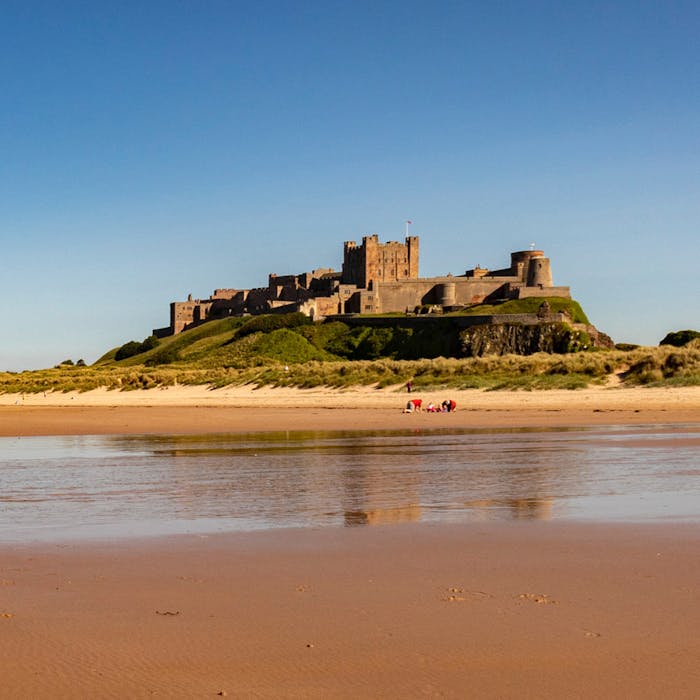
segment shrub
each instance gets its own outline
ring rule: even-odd
[[[156,347],[160,341],[155,336],[151,335],[142,342],[130,341],[121,346],[115,353],[115,360],[119,361],[143,353]]]
[[[692,340],[700,338],[700,332],[688,329],[669,333],[660,341],[659,345],[669,345],[677,347],[681,347],[691,342]]]
[[[311,324],[312,320],[303,313],[297,312],[296,313],[280,314],[273,314],[254,316],[244,323],[234,334],[234,338],[241,338],[247,335],[258,332],[267,333],[284,328],[294,328]]]
[[[284,363],[298,363],[324,359],[324,353],[314,346],[303,336],[286,328],[281,328],[270,333],[261,335],[256,341],[251,349],[257,354],[272,358]]]
[[[146,366],[155,366],[173,363],[180,359],[180,358],[177,346],[172,345],[165,347],[150,356],[145,363]]]
[[[356,340],[351,334],[350,327],[345,323],[334,321],[334,322],[306,325],[298,328],[295,330],[308,340],[317,348],[333,355],[341,357],[350,357],[353,353],[357,344]]]
[[[145,352],[158,346],[160,341],[156,336],[152,335],[144,340],[141,344],[141,352]]]
[[[354,355],[358,359],[366,359],[373,360],[387,355],[386,348],[391,344],[394,334],[394,329],[390,328],[363,328],[361,338],[356,347]]]
[[[119,361],[133,356],[139,354],[141,344],[136,341],[129,341],[121,346],[117,351],[115,355],[115,360]]]

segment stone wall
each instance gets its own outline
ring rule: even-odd
[[[299,308],[317,318],[340,313],[373,314],[412,311],[418,306],[435,305],[448,310],[488,301],[553,296],[570,298],[569,287],[552,287],[551,265],[541,249],[511,252],[511,267],[493,271],[478,266],[462,275],[426,278],[418,277],[419,253],[419,240],[418,236],[406,237],[403,243],[392,241],[380,243],[377,234],[363,238],[360,246],[350,240],[344,243],[342,273],[329,268],[321,268],[298,275],[269,275],[267,287],[244,290],[228,288],[216,289],[208,300],[193,300],[190,296],[186,302],[172,302],[170,330],[173,334],[209,319],[245,313],[264,313],[274,310]]]
[[[398,282],[379,282],[375,287],[379,297],[380,311],[386,313],[408,310],[412,311],[416,306],[427,305],[463,306],[480,303],[489,298],[496,296],[502,291],[501,298],[507,298],[505,286],[516,278],[472,277],[440,277],[409,280]],[[449,300],[448,304],[442,303]]]
[[[213,303],[209,301],[194,300],[190,298],[185,302],[172,302],[170,306],[170,324],[173,334],[179,333],[195,324],[206,320],[209,310]]]

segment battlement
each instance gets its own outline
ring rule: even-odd
[[[317,319],[330,315],[403,312],[417,307],[432,306],[447,310],[459,309],[487,301],[499,301],[529,297],[570,297],[569,287],[553,286],[550,261],[541,249],[511,252],[510,267],[493,270],[477,266],[461,275],[426,278],[419,278],[419,236],[407,236],[403,242],[391,241],[380,243],[377,233],[363,237],[360,246],[354,241],[344,241],[342,270],[338,272],[331,268],[320,268],[296,275],[268,274],[268,286],[249,289],[219,288],[206,300],[193,299],[190,294],[186,302],[171,302],[170,327],[153,331],[158,336],[175,334],[206,321],[232,315],[293,312],[299,311]]]
[[[418,278],[419,249],[419,240],[418,236],[407,237],[404,243],[394,242],[380,243],[377,234],[363,237],[361,246],[357,246],[354,241],[347,241],[344,245],[344,259],[342,268],[341,283],[346,284],[353,284],[365,288],[371,288],[375,282],[396,281],[403,279]]]

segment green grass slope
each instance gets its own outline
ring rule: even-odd
[[[606,382],[612,374],[628,386],[700,386],[700,339],[692,339],[681,347],[666,344],[656,348],[630,348],[576,353],[459,357],[454,343],[456,327],[448,314],[417,328],[353,326],[340,322],[314,323],[300,314],[222,319],[210,322],[177,335],[159,340],[131,341],[106,353],[90,367],[66,364],[51,369],[18,373],[0,373],[0,393],[85,390],[101,387],[124,390],[183,384],[207,384],[215,387],[245,383],[304,387],[319,386],[346,387],[354,385],[399,386],[411,379],[418,390],[438,387],[500,389],[577,388]],[[522,302],[511,303],[479,309],[480,313],[504,313],[504,306],[516,313],[524,313]],[[573,314],[570,300],[562,300],[576,319],[586,318],[583,312]],[[542,300],[523,300],[537,309]],[[138,352],[118,361],[125,350]]]

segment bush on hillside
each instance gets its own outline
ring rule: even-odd
[[[145,352],[154,348],[159,344],[159,339],[152,335],[141,342],[130,341],[121,346],[117,351],[115,355],[115,360],[119,361]]]
[[[256,316],[252,317],[241,326],[234,334],[234,339],[241,338],[247,335],[258,332],[269,333],[284,328],[295,328],[311,324],[312,320],[303,313],[297,312],[296,313],[280,314],[271,314]]]
[[[149,367],[170,364],[180,359],[178,347],[174,343],[161,349],[149,357],[144,364]]]
[[[700,338],[700,332],[688,329],[669,333],[660,341],[659,345],[670,345],[676,347],[681,347],[696,339]]]
[[[458,351],[458,330],[447,318],[438,325],[422,328],[391,327],[359,326],[350,326],[341,322],[334,322],[310,325],[296,330],[318,349],[339,358],[351,360],[369,360],[383,357],[393,359],[414,359],[456,355]]]
[[[251,348],[255,354],[271,358],[283,363],[302,363],[314,360],[323,360],[327,358],[324,352],[315,347],[305,338],[300,334],[286,328],[281,328],[267,334],[262,334],[253,344]]]
[[[299,327],[294,330],[300,334],[308,340],[316,348],[340,357],[349,357],[356,344],[349,345],[350,332],[350,328],[347,324],[336,321],[331,322],[315,323]]]

